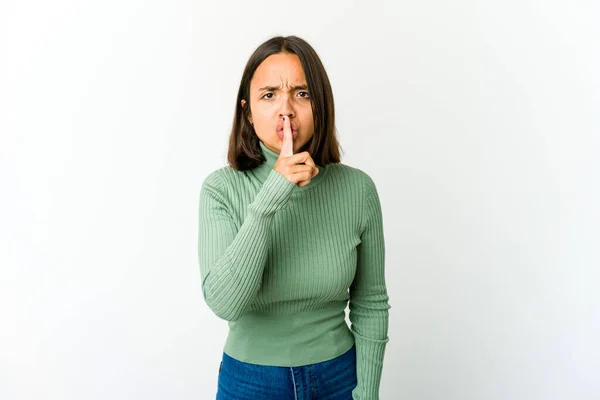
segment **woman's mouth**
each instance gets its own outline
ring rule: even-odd
[[[279,138],[283,140],[284,136],[284,125],[283,121],[279,121],[277,125],[276,126],[276,131],[279,137]],[[296,139],[298,135],[298,127],[296,123],[292,121],[289,122],[291,122],[290,126],[292,133],[293,138]]]
[[[284,136],[284,132],[282,128],[281,130],[277,130],[277,135],[278,133],[279,138],[283,140]],[[292,130],[292,135],[293,139],[296,139],[298,135],[298,131],[293,129]]]

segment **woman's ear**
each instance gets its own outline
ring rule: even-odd
[[[244,111],[244,113],[248,120],[251,125],[253,124],[252,119],[251,113],[246,108],[247,104],[246,100],[242,99],[241,102],[241,106]]]

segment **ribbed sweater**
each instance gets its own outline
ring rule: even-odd
[[[389,305],[385,279],[385,249],[381,206],[375,183],[368,174],[359,169],[340,163],[318,166],[320,171],[307,186],[299,187],[272,168],[280,155],[259,142],[266,161],[250,171],[237,171],[229,166],[216,169],[204,179],[200,190],[198,250],[203,297],[206,303],[217,316],[228,321],[229,331],[223,351],[234,359],[253,364],[291,367],[311,364],[333,359],[356,345],[357,385],[352,394],[354,400],[375,400],[379,398],[379,389],[388,330]],[[349,328],[345,319],[345,308],[349,301]]]

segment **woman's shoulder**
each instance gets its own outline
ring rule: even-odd
[[[242,177],[246,176],[246,171],[242,171],[234,169],[231,165],[227,165],[216,169],[212,171],[206,176],[205,180],[225,180],[238,179]]]
[[[331,170],[327,172],[330,175],[331,181],[335,182],[342,183],[345,187],[360,190],[365,197],[369,197],[378,196],[378,190],[377,185],[371,175],[361,168],[342,163],[331,164]]]
[[[235,196],[238,192],[242,191],[250,185],[250,178],[248,172],[235,169],[229,165],[227,165],[211,171],[203,180],[201,186],[203,190],[212,190],[216,194],[223,196]]]
[[[240,174],[240,172],[233,169],[231,166],[227,165],[213,170],[205,176],[202,182],[202,188],[211,188],[221,190],[226,186],[228,182],[238,174]]]
[[[333,163],[328,165],[327,167],[333,175],[337,175],[339,177],[343,177],[349,179],[360,181],[362,183],[366,183],[372,179],[369,174],[360,168],[343,163]]]

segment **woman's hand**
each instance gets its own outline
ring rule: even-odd
[[[288,117],[284,117],[283,134],[283,142],[279,157],[275,164],[273,169],[281,174],[291,182],[301,187],[309,184],[311,179],[319,173],[319,171],[308,151],[296,154],[293,154],[293,137],[291,129],[290,122]]]

